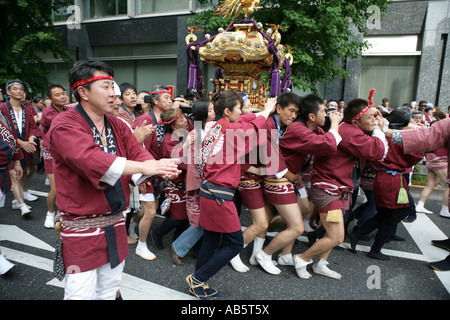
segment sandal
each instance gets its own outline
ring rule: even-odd
[[[203,300],[207,300],[208,297],[220,297],[221,295],[220,291],[217,290],[209,287],[207,284],[198,280],[192,274],[186,277],[186,281],[190,287],[189,292],[193,295]]]

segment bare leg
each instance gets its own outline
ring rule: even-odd
[[[318,257],[327,260],[330,253],[332,249],[344,241],[345,232],[343,220],[337,223],[335,222],[326,222],[327,213],[320,213],[321,221],[326,231],[325,236],[315,242],[308,250],[298,256],[303,260],[308,261],[314,257]]]
[[[156,215],[156,203],[153,201],[143,201],[141,202],[142,206],[142,217],[139,224],[139,241],[144,242],[148,241],[147,240],[148,234],[151,227],[153,221]]]

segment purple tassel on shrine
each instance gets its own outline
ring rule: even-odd
[[[191,64],[189,68],[188,82],[187,87],[188,89],[195,90],[199,93],[200,97],[203,97],[203,72],[199,66],[198,51],[201,44],[192,44],[192,43],[187,46],[187,54],[189,61],[190,59]],[[195,45],[195,50],[191,50],[191,46]]]
[[[285,72],[283,80],[281,84],[281,93],[288,92],[288,88],[289,90],[291,86],[291,74],[292,74],[290,66],[290,62],[287,58],[286,60],[285,58],[284,63]]]
[[[197,89],[197,88],[198,82],[197,84],[198,76],[198,66],[195,64],[191,64],[189,70],[188,85],[188,89]]]
[[[271,73],[271,82],[270,95],[271,97],[275,97],[279,95],[280,93],[280,85],[281,77],[280,72],[278,69],[274,69]]]

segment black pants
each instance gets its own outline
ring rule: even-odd
[[[178,220],[173,220],[170,216],[166,216],[166,219],[156,228],[154,232],[159,236],[163,236],[168,233],[173,229],[175,229],[173,237],[173,240],[176,240],[180,234],[184,232],[187,228],[189,226],[189,222],[188,219]]]
[[[389,240],[392,235],[396,233],[397,226],[402,220],[414,212],[411,205],[405,208],[397,208],[395,209],[385,208],[377,206],[377,213],[361,227],[353,233],[357,238],[361,238],[365,235],[370,233],[376,229],[378,229],[374,242],[371,248],[371,252],[379,253],[384,244]]]

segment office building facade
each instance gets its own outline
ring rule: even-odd
[[[75,0],[74,5],[54,14],[54,23],[64,45],[73,49],[72,53],[77,60],[84,59],[95,61],[100,60],[108,63],[114,68],[117,82],[130,82],[136,85],[138,90],[151,90],[155,84],[174,85],[176,94],[184,94],[186,90],[189,65],[186,53],[185,39],[188,27],[188,19],[197,12],[202,9],[197,0]],[[364,38],[372,44],[359,60],[346,59],[340,62],[352,75],[345,79],[336,79],[330,83],[320,83],[316,86],[325,99],[343,99],[347,101],[355,97],[366,97],[371,88],[376,88],[375,103],[380,104],[383,97],[389,98],[393,107],[400,106],[406,102],[423,100],[445,107],[445,112],[450,101],[450,65],[450,45],[447,40],[450,27],[450,1],[393,1],[389,11],[381,21],[374,20]],[[68,67],[67,63],[43,56],[50,74],[50,81],[66,84]],[[213,90],[209,80],[213,77],[214,68],[203,64],[206,90]]]

